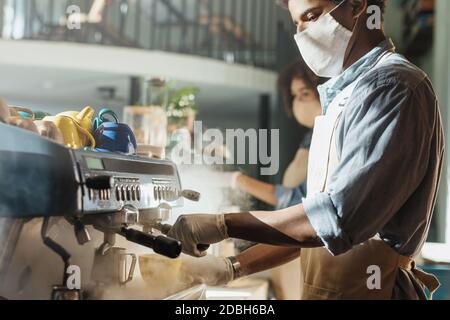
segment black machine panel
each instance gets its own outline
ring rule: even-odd
[[[57,216],[76,212],[78,205],[77,195],[79,184],[74,170],[71,152],[64,147],[54,143],[35,134],[15,127],[5,125],[0,123],[0,217],[10,217],[17,218],[51,216]]]

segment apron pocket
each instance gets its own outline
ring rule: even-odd
[[[303,284],[303,289],[302,300],[340,300],[343,294],[336,291],[313,286],[306,283]]]

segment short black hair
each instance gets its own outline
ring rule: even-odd
[[[312,89],[315,93],[318,100],[319,98],[319,94],[317,90],[318,85],[324,83],[327,79],[316,76],[307,65],[301,57],[284,68],[280,74],[278,78],[278,87],[281,93],[283,99],[285,111],[290,115],[294,114],[293,113],[293,102],[294,98],[291,91],[291,86],[294,79],[299,79],[303,81],[308,88]]]
[[[374,5],[379,6],[383,13],[385,12],[386,4],[386,0],[367,0],[369,6]],[[290,0],[277,0],[277,3],[284,8],[287,8]],[[337,5],[341,3],[346,0],[328,0],[330,1]]]

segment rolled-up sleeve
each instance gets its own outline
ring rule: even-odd
[[[406,83],[393,79],[380,83],[360,83],[355,93],[353,101],[346,108],[338,128],[337,149],[340,156],[340,164],[331,176],[326,192],[313,195],[303,200],[305,210],[311,224],[329,251],[334,255],[344,254],[354,246],[374,237],[399,210],[418,187],[427,171],[433,123],[433,117],[428,110],[433,110],[435,97],[425,84],[419,84],[413,88]]]

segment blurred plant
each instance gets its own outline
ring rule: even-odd
[[[199,107],[196,102],[197,96],[200,90],[196,87],[189,86],[178,89],[170,90],[169,102],[167,110],[167,116],[174,118],[183,118],[187,116],[192,113],[196,114],[199,110]]]

